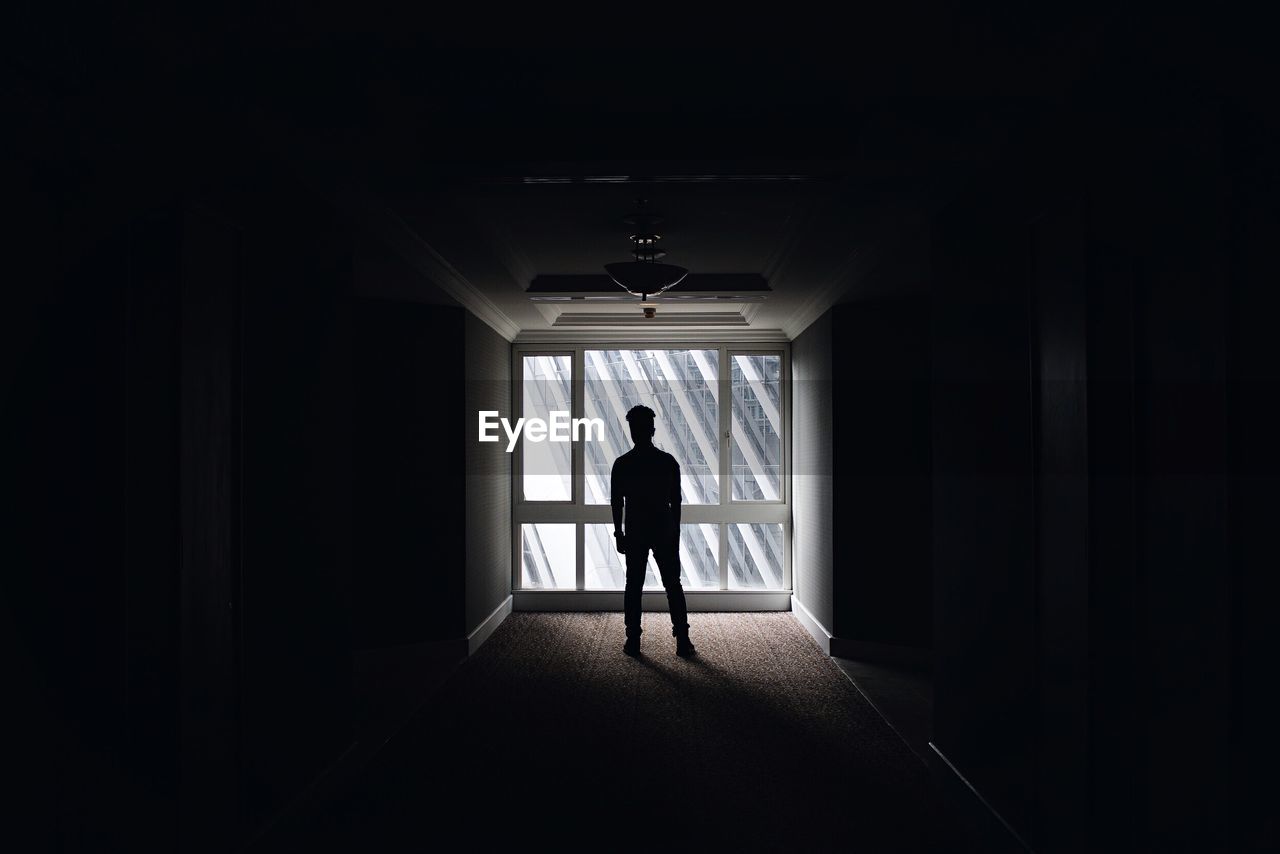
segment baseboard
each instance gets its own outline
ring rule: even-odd
[[[490,636],[497,627],[512,613],[514,602],[513,596],[509,595],[466,637],[467,655],[473,655]]]
[[[830,643],[829,654],[835,657],[871,663],[900,666],[918,670],[932,670],[933,650],[897,645],[854,640],[832,636]]]
[[[513,592],[515,611],[555,611],[566,612],[623,611],[623,593],[619,591],[580,591],[525,590]],[[791,591],[686,591],[687,609],[692,612],[786,611],[790,609]],[[642,610],[647,611],[665,611],[669,608],[663,591],[646,591],[642,598]]]
[[[983,850],[995,854],[1024,854],[1033,850],[1009,823],[1002,817],[949,759],[935,743],[929,742],[932,753],[929,764],[935,778],[940,784],[946,803],[965,825]]]
[[[809,610],[793,595],[790,600],[791,608],[797,619],[816,641],[824,654],[831,655],[832,651],[833,636]]]

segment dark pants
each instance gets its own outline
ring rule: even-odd
[[[650,550],[649,546],[635,547],[628,542],[626,556],[626,579],[624,597],[624,620],[627,637],[638,637],[641,633],[642,593],[645,579],[647,559]],[[667,596],[674,636],[688,636],[688,629],[686,599],[680,580],[680,567],[677,547],[664,548],[654,546],[653,552]]]

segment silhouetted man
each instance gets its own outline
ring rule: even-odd
[[[629,655],[638,655],[641,631],[641,606],[648,554],[652,549],[667,595],[678,656],[690,656],[696,652],[688,636],[687,607],[681,583],[678,552],[681,495],[679,465],[673,456],[654,447],[652,441],[655,430],[655,412],[641,405],[632,408],[626,415],[634,447],[614,461],[611,477],[611,503],[617,549],[626,559],[626,577],[624,597],[624,619],[627,636],[623,651]]]

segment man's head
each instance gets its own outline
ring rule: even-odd
[[[637,405],[629,410],[626,417],[630,427],[630,431],[633,442],[638,445],[651,443],[655,432],[655,412],[647,406]]]

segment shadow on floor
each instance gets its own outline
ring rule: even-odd
[[[789,613],[691,615],[692,630],[700,655],[689,662],[676,657],[668,634],[647,631],[641,659],[622,656],[622,615],[611,613],[513,614],[477,654],[460,667],[349,790],[261,850],[384,851],[419,850],[453,839],[458,847],[553,846],[560,850],[702,849],[900,852],[968,850],[939,801],[926,768]],[[645,615],[648,629],[662,615]]]

